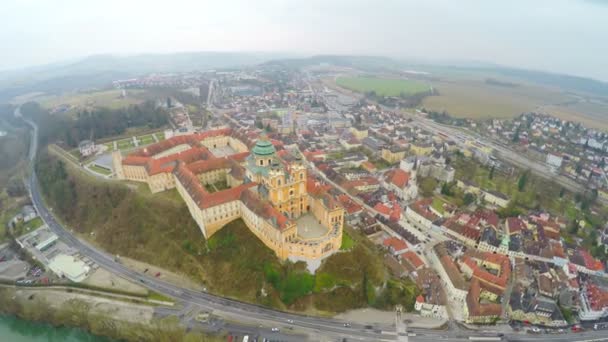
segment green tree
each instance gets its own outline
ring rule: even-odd
[[[469,205],[474,202],[475,202],[476,198],[477,197],[473,194],[468,192],[464,194],[463,201],[464,205]]]
[[[529,173],[528,171],[525,171],[520,177],[518,181],[518,188],[519,192],[523,192],[525,188],[528,181],[528,177]]]
[[[437,186],[437,182],[434,178],[430,177],[421,177],[420,183],[420,187],[421,193],[424,197],[429,197],[433,195],[433,193]]]
[[[495,165],[493,165],[490,170],[489,175],[489,179],[492,180],[494,176],[495,169]]]

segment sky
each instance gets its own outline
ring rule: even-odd
[[[373,55],[438,62],[475,61],[583,76],[608,81],[608,0],[320,0],[170,0],[13,0],[3,3],[0,15],[0,71],[56,62],[98,54],[115,54],[164,53],[194,51],[246,51],[292,53],[305,55],[324,54]]]

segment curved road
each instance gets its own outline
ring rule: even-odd
[[[381,326],[375,325],[372,329],[368,329],[363,325],[354,323],[348,327],[344,327],[344,321],[328,318],[324,318],[294,314],[274,310],[263,307],[188,289],[134,271],[115,261],[112,255],[100,250],[77,238],[57,221],[46,206],[41,196],[35,172],[32,171],[28,183],[32,201],[40,215],[51,230],[70,246],[79,250],[81,254],[85,255],[98,264],[113,273],[131,281],[138,282],[152,290],[177,300],[194,304],[223,318],[254,326],[261,325],[275,327],[291,326],[298,332],[303,332],[320,339],[319,336],[331,340],[346,338],[353,340],[379,341],[386,340],[409,340],[404,336],[397,336],[394,326]],[[439,339],[455,341],[467,341],[469,336],[478,334],[471,331],[440,331],[420,329],[410,329],[417,333],[417,337],[408,337],[412,340],[435,340]],[[508,339],[513,340],[532,339],[560,341],[588,340],[605,336],[605,333],[592,331],[573,335],[533,335],[509,334]],[[31,120],[24,120],[33,128],[32,143],[29,158],[33,162],[36,153],[38,128]],[[19,107],[15,111],[15,116],[20,116]],[[288,320],[293,320],[289,325]]]

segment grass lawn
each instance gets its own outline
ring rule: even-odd
[[[38,228],[44,224],[43,220],[39,217],[37,217],[25,223],[24,225],[26,229],[33,230]]]
[[[351,237],[349,234],[344,231],[343,232],[342,239],[342,243],[340,249],[343,250],[349,250],[354,246],[355,242]]]
[[[358,92],[369,92],[374,91],[377,95],[386,96],[400,96],[402,93],[406,95],[412,95],[418,93],[427,91],[430,89],[429,85],[416,81],[403,79],[390,79],[367,77],[339,77],[335,82],[340,86]]]
[[[443,205],[447,202],[436,196],[433,199],[431,206],[434,209],[438,212],[443,215],[445,211],[443,207]]]
[[[155,141],[152,134],[148,134],[150,135],[141,136],[137,138],[139,141],[140,145],[146,145],[154,143]]]
[[[92,163],[87,166],[90,168],[90,169],[98,173],[105,175],[110,175],[112,172],[109,170],[105,168],[100,167]]]
[[[121,150],[130,148],[134,147],[133,144],[132,139],[130,138],[128,139],[124,139],[117,142],[117,148]]]
[[[74,149],[70,151],[65,155],[67,156],[75,161],[79,161],[81,156],[80,153],[79,149]]]
[[[108,142],[103,144],[108,148],[108,151],[112,151],[114,150],[114,146],[113,142]]]
[[[165,136],[164,131],[162,131],[160,132],[155,133],[153,134],[157,137],[158,141],[160,141],[165,140]]]

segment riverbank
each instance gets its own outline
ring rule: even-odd
[[[20,319],[40,324],[47,323],[55,327],[69,327],[81,329],[93,335],[106,337],[108,341],[116,340],[131,341],[221,341],[222,337],[207,336],[199,332],[186,332],[176,316],[159,319],[154,317],[154,306],[126,302],[88,295],[57,290],[44,290],[32,288],[0,288],[0,313],[14,316]]]

